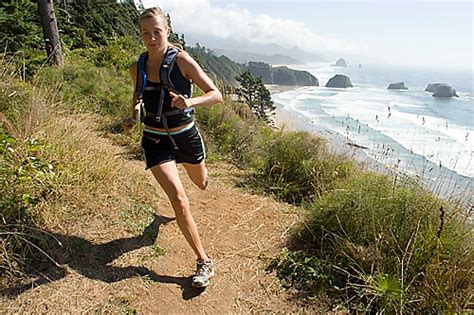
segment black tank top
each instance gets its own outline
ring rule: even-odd
[[[161,84],[153,81],[147,81],[145,89],[142,95],[142,99],[144,103],[145,110],[147,114],[143,121],[145,125],[157,128],[164,128],[163,123],[163,119],[161,119],[159,123],[155,120],[157,110],[160,99],[160,88]],[[170,73],[170,79],[175,89],[184,96],[190,98],[192,95],[192,88],[191,81],[184,77],[176,62]],[[168,128],[173,128],[185,125],[193,121],[191,113],[186,114],[180,113],[176,115],[166,117],[168,125]],[[163,113],[177,110],[177,108],[171,106],[171,98],[167,89],[164,94]],[[151,116],[150,113],[156,114]]]

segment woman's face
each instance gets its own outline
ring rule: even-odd
[[[148,51],[161,50],[166,50],[168,43],[167,39],[169,35],[169,28],[159,19],[155,17],[148,17],[141,20],[140,26],[141,36],[145,46]]]

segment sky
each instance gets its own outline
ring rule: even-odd
[[[472,1],[413,1],[401,0],[397,1],[377,0],[366,1],[348,0],[344,1],[278,0],[241,0],[237,1],[209,0],[143,0],[145,7],[159,6],[171,15],[174,30],[179,33],[192,33],[197,35],[236,39],[242,38],[259,43],[273,43],[290,47],[297,46],[306,51],[344,57],[355,62],[376,63],[457,70],[474,69],[473,44],[473,17],[474,5]]]

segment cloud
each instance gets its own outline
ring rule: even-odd
[[[209,35],[225,39],[233,38],[246,40],[258,43],[269,44],[273,43],[290,47],[296,46],[309,52],[351,54],[364,54],[367,50],[365,46],[354,42],[348,42],[322,36],[309,29],[301,22],[291,20],[276,18],[263,14],[254,14],[248,10],[240,8],[233,4],[224,7],[211,5],[208,0],[164,0],[158,1],[144,0],[145,7],[158,5],[165,11],[171,15],[173,28],[176,32]]]

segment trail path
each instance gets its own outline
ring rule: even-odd
[[[143,162],[126,159],[124,155],[125,148],[117,145],[110,139],[102,137],[95,130],[83,128],[87,139],[96,139],[89,143],[90,150],[106,150],[130,172],[142,172],[159,195],[159,203],[154,205],[155,219],[140,235],[126,231],[117,222],[125,219],[114,208],[102,210],[78,227],[68,227],[68,240],[75,244],[76,251],[58,254],[61,268],[46,271],[51,281],[28,289],[17,295],[0,298],[0,310],[4,313],[71,313],[94,312],[163,314],[190,313],[234,313],[265,312],[278,313],[299,312],[298,305],[288,299],[288,294],[282,289],[275,275],[264,272],[268,262],[264,257],[270,257],[277,252],[288,237],[289,229],[297,221],[296,211],[286,204],[278,202],[269,197],[253,195],[235,186],[240,172],[229,164],[219,162],[209,165],[210,185],[207,191],[202,191],[192,184],[181,168],[181,176],[190,201],[192,211],[207,251],[217,264],[217,275],[206,290],[197,290],[190,287],[190,277],[194,269],[194,255],[179,230],[169,203],[149,172],[144,170]]]

